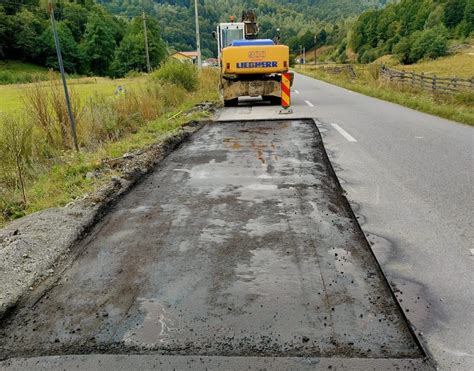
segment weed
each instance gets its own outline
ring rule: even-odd
[[[159,80],[168,82],[184,88],[188,91],[194,91],[198,89],[199,83],[199,78],[197,69],[195,66],[188,63],[182,63],[171,59],[164,63],[162,67],[153,73],[151,76]]]
[[[0,152],[2,172],[5,178],[3,182],[8,184],[14,183],[14,189],[20,188],[23,204],[27,206],[26,185],[26,173],[27,169],[30,165],[33,151],[32,140],[32,127],[22,120],[10,115],[3,115],[0,119]],[[8,179],[9,175],[14,179]]]

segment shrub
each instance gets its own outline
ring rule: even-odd
[[[414,63],[423,58],[436,58],[447,54],[447,39],[445,30],[440,27],[429,29],[423,31],[415,32],[412,36],[412,44],[409,57],[410,62]]]
[[[406,64],[410,63],[411,42],[409,38],[408,37],[404,37],[394,46],[393,51],[394,53],[402,64]]]
[[[190,64],[186,63],[181,63],[177,61],[169,60],[161,66],[161,68],[152,74],[153,78],[171,83],[181,87],[189,91],[193,91],[197,90],[199,81],[199,76],[196,67]]]
[[[374,61],[378,58],[379,54],[377,50],[378,49],[369,49],[364,52],[360,58],[360,62],[364,64],[366,64],[370,63]]]

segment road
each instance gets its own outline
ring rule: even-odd
[[[425,368],[422,351],[376,262],[326,157],[321,137],[313,120],[281,120],[237,123],[232,122],[207,125],[167,158],[157,169],[119,203],[75,250],[79,256],[57,274],[55,282],[44,283],[2,326],[0,333],[0,359],[14,358],[12,367],[29,367],[38,360],[22,360],[21,357],[50,356],[40,362],[58,362],[53,356],[100,353],[161,355],[169,368],[190,366],[189,357],[206,357],[215,369],[239,368],[246,362],[252,368],[261,367],[255,357],[266,358],[266,368],[310,369],[322,362],[332,367],[361,368]],[[77,360],[62,358],[62,367],[71,368]],[[197,366],[210,367],[196,358]],[[146,358],[138,361],[146,368]],[[89,359],[79,365],[85,369]]]
[[[474,242],[473,214],[474,206],[474,131],[472,127],[439,118],[353,92],[297,74],[295,81],[293,100],[294,117],[312,117],[318,120],[324,143],[337,174],[384,271],[397,293],[401,305],[442,370],[474,370]],[[279,116],[273,107],[258,106],[253,108],[243,107],[222,112],[221,119],[267,118]]]
[[[472,128],[360,95],[298,74],[295,85],[293,115],[281,116],[277,108],[250,100],[221,112],[218,123],[206,126],[168,157],[158,168],[119,203],[74,251],[79,255],[51,280],[37,288],[1,327],[0,348],[1,369],[148,369],[158,365],[165,369],[240,369],[244,368],[299,369],[414,369],[429,368],[422,360],[423,352],[405,320],[405,315],[416,329],[416,334],[442,370],[473,370],[474,318],[472,229],[473,191],[473,135]],[[375,261],[368,240],[398,299],[397,303]],[[353,208],[346,202],[338,183],[343,187]],[[282,118],[293,121],[246,121]],[[323,142],[332,164],[332,169],[322,148]],[[301,118],[314,118],[320,131],[311,122]]]

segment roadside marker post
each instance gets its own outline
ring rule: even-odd
[[[282,74],[281,83],[281,103],[282,109],[280,110],[280,114],[289,114],[293,113],[292,109],[290,108],[291,106],[291,74],[287,72]]]

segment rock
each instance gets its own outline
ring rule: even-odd
[[[111,179],[111,180],[114,186],[119,186],[121,185],[121,181],[120,177],[114,176]]]

